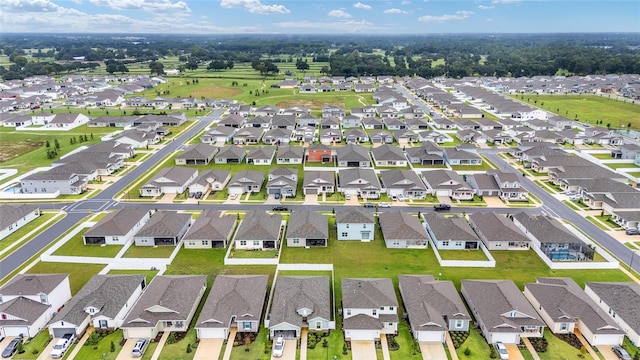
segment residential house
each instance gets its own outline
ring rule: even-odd
[[[294,130],[296,126],[296,116],[294,115],[284,115],[276,114],[278,115],[274,115],[272,119],[272,123],[271,127],[272,129],[277,128],[283,129]]]
[[[206,275],[157,275],[151,282],[143,294],[122,323],[123,335],[125,339],[148,338],[154,338],[160,332],[186,332],[206,289]]]
[[[296,339],[300,337],[302,328],[308,328],[309,331],[326,333],[335,328],[335,320],[332,316],[331,290],[329,277],[325,276],[278,276],[275,282],[273,294],[268,315],[264,325],[269,329],[269,338],[273,339],[278,336],[282,336],[286,339]]]
[[[184,248],[189,249],[225,248],[230,240],[237,221],[237,216],[229,214],[223,215],[222,211],[212,210],[204,210],[189,229],[183,238]]]
[[[424,227],[418,217],[407,212],[395,211],[384,211],[379,214],[379,220],[380,226],[385,242],[386,248],[424,248],[428,247],[428,236]]]
[[[61,171],[61,169],[52,168],[52,169],[42,172],[32,174],[25,177],[20,180],[21,193],[32,194],[52,194],[57,193],[60,195],[71,195],[80,194],[87,190],[88,179],[76,173],[65,171]]]
[[[355,208],[339,207],[336,211],[337,240],[359,240],[365,242],[374,241],[375,225],[375,218],[373,212],[364,208]]]
[[[140,297],[146,287],[145,274],[129,275],[99,274],[93,276],[51,320],[48,325],[49,335],[54,338],[60,338],[66,334],[73,334],[79,338],[89,326],[103,330],[114,330],[120,328],[123,324],[124,318]]]
[[[257,144],[261,141],[264,131],[262,128],[247,127],[243,128],[237,130],[234,134],[232,138],[234,145],[238,145]]]
[[[386,192],[389,197],[396,196],[402,194],[405,198],[416,199],[425,199],[427,192],[426,186],[415,172],[411,170],[385,170],[380,172],[380,176],[382,181],[383,186],[386,190]]]
[[[448,164],[452,166],[461,165],[473,165],[478,166],[482,165],[482,159],[479,155],[469,151],[462,150],[455,148],[445,148],[443,154],[445,159]]]
[[[436,196],[444,196],[459,200],[469,200],[473,199],[475,191],[466,181],[455,172],[450,170],[439,169],[437,170],[422,171],[423,180],[427,189],[427,193]]]
[[[363,199],[376,199],[380,198],[380,194],[382,189],[378,177],[373,169],[355,168],[348,169],[342,169],[338,171],[339,189],[337,189],[345,195],[352,195],[361,197]]]
[[[184,151],[175,158],[175,165],[206,165],[213,160],[214,156],[217,152],[218,148],[205,143],[197,143],[199,144],[190,145],[185,148]]]
[[[177,246],[191,225],[192,221],[191,214],[172,211],[161,210],[156,212],[142,227],[133,237],[136,246],[159,246],[164,245],[173,246]]]
[[[340,120],[336,118],[330,117],[328,118],[323,118],[321,123],[320,125],[320,129],[330,129],[339,130],[340,128]]]
[[[522,338],[543,337],[544,323],[539,317],[535,310],[512,280],[461,280],[461,293],[468,305],[487,342],[494,344],[499,341],[508,344],[519,344]]]
[[[340,118],[345,116],[346,115],[346,111],[336,106],[327,105],[323,105],[321,113],[323,119],[328,118]]]
[[[304,171],[303,188],[303,192],[306,196],[308,194],[312,194],[319,195],[325,193],[331,194],[331,193],[335,192],[335,172],[331,171]]]
[[[381,334],[390,334],[395,335],[398,331],[397,326],[399,321],[398,312],[398,302],[392,282],[390,278],[342,278],[342,286],[343,330],[346,341],[373,341],[381,339]]]
[[[273,168],[269,171],[267,184],[266,186],[267,194],[282,195],[282,196],[295,197],[296,195],[298,176],[298,170],[295,168]]]
[[[123,245],[127,244],[132,240],[134,235],[143,227],[150,218],[150,211],[146,209],[134,207],[127,207],[109,213],[82,235],[84,244],[87,245]]]
[[[375,165],[384,167],[388,166],[401,167],[405,167],[408,165],[408,161],[402,149],[398,147],[389,144],[385,144],[374,148],[371,151]]]
[[[80,126],[89,122],[89,117],[83,114],[75,114],[59,113],[55,114],[54,118],[48,122],[45,126],[46,128],[65,129],[71,129]]]
[[[270,146],[266,147],[251,147],[248,151],[246,158],[247,164],[260,165],[271,165],[272,162],[275,156],[276,147]]]
[[[406,128],[405,129],[397,130],[393,131],[393,135],[395,140],[399,146],[403,146],[403,149],[406,145],[410,145],[414,143],[418,142],[418,137],[417,133],[410,129]]]
[[[144,197],[149,196],[153,197],[165,194],[181,194],[185,192],[190,184],[195,180],[198,175],[198,170],[194,168],[173,166],[162,169],[148,182],[140,187],[140,196]]]
[[[549,329],[555,334],[572,334],[578,329],[591,346],[611,345],[621,345],[625,334],[611,318],[570,278],[536,278],[536,283],[526,283],[524,289],[524,295],[536,310]]]
[[[231,172],[227,170],[219,170],[209,169],[200,172],[197,178],[191,183],[189,187],[189,191],[190,195],[200,193],[204,195],[209,191],[220,191],[226,186],[229,181]]]
[[[320,130],[320,140],[321,144],[329,145],[337,143],[340,143],[342,140],[342,134],[340,130],[338,129],[326,128]]]
[[[348,144],[343,147],[338,148],[336,152],[337,154],[337,167],[372,167],[371,160],[368,149],[362,146],[353,144]]]
[[[18,274],[0,288],[0,337],[15,337],[21,335],[28,338],[33,338],[46,326],[48,322],[71,297],[69,274]]]
[[[276,213],[270,214],[263,211],[253,210],[255,211],[249,211],[241,222],[235,235],[234,240],[236,250],[278,250],[280,241],[285,225],[282,215]]]
[[[352,128],[360,128],[362,124],[362,118],[354,115],[350,115],[346,116],[343,116],[341,121],[342,127],[343,129]]]
[[[244,122],[244,127],[248,127],[261,128],[267,129],[271,127],[271,117],[269,116],[259,116],[261,115],[246,119],[245,124]]]
[[[640,212],[636,210],[630,210],[626,211],[620,210],[622,211],[613,211],[611,214],[611,220],[618,224],[625,229],[636,229],[640,230]]]
[[[278,164],[302,164],[303,162],[305,148],[298,146],[280,145],[277,149],[276,162]]]
[[[502,200],[511,202],[516,201],[528,201],[528,191],[524,188],[522,186],[519,180],[520,177],[514,173],[505,172],[498,170],[490,170],[483,174],[474,174],[467,177],[469,183],[475,191],[476,195],[481,196],[499,196]]]
[[[422,214],[426,224],[426,229],[432,242],[437,249],[442,250],[475,250],[479,249],[481,241],[463,216],[454,216],[448,217],[432,212]]]
[[[215,164],[239,164],[243,162],[247,154],[247,150],[241,147],[233,145],[228,146],[224,146],[219,148],[217,153],[214,157]]]
[[[436,280],[430,275],[399,275],[399,288],[405,310],[412,335],[418,341],[445,343],[447,331],[470,331],[471,318],[461,298],[452,281]]]
[[[290,216],[286,233],[287,247],[326,247],[328,242],[329,232],[328,217],[309,209],[294,210]]]
[[[442,166],[445,163],[443,155],[443,150],[435,143],[431,141],[423,141],[420,147],[410,147],[405,150],[407,157],[410,162],[414,164],[425,165],[438,165]]]
[[[640,155],[640,145],[632,143],[627,143],[629,144],[624,144],[618,145],[616,149],[611,151],[611,157],[617,159],[634,160],[639,153]]]
[[[306,162],[311,163],[318,162],[325,163],[334,162],[335,153],[333,149],[327,145],[319,144],[313,144],[306,149]]]
[[[317,135],[317,131],[315,127],[309,126],[298,126],[294,131],[292,137],[292,141],[305,142],[310,144],[318,140]]]
[[[219,120],[218,125],[219,126],[229,127],[234,128],[242,128],[246,120],[243,116],[235,114],[231,114]]]
[[[217,275],[195,325],[197,339],[222,339],[227,340],[233,327],[239,334],[258,333],[267,290],[268,275]]]
[[[264,117],[272,117],[280,112],[280,108],[268,105],[267,105],[261,107],[254,110],[253,109],[253,113],[257,116]]]
[[[393,135],[387,131],[385,130],[378,130],[370,133],[370,138],[372,143],[375,144],[392,144],[394,140]]]
[[[305,126],[315,128],[320,122],[320,121],[317,117],[312,114],[308,113],[306,113],[297,118],[297,126],[300,127]]]
[[[119,143],[125,144],[129,144],[135,148],[146,148],[150,145],[156,144],[160,142],[162,138],[155,130],[151,131],[147,131],[135,128],[127,130],[125,130],[117,135],[113,140]]]
[[[224,126],[217,126],[207,131],[202,135],[200,139],[202,143],[210,144],[214,143],[221,143],[223,144],[232,141],[234,135],[236,130],[236,128]]]
[[[476,233],[488,250],[529,250],[531,242],[530,239],[523,234],[521,230],[517,228],[513,222],[503,215],[489,212],[487,213],[476,213],[469,215],[469,224]]]
[[[41,215],[39,206],[27,204],[0,204],[0,240],[4,239],[8,236],[32,221],[36,219]]]
[[[640,285],[634,282],[586,282],[584,291],[618,326],[624,332],[631,342],[637,346],[640,342],[640,311]]]
[[[364,117],[362,120],[362,126],[365,128],[363,129],[381,130],[384,128],[384,124],[381,119],[380,119],[373,117]],[[387,133],[389,132],[384,131]]]
[[[277,129],[270,129],[266,131],[263,137],[262,141],[266,144],[274,145],[287,144],[290,142],[294,134],[294,130],[275,128]]]
[[[257,193],[261,191],[262,185],[264,182],[264,173],[261,171],[246,170],[235,173],[229,183],[228,188],[228,194],[243,194],[249,192]]]
[[[369,140],[368,134],[363,130],[360,128],[350,128],[352,129],[345,130],[343,136],[347,144],[356,144],[361,143],[368,142]]]

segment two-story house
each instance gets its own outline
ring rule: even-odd
[[[380,340],[380,334],[397,334],[398,319],[398,302],[391,279],[387,278],[343,278],[342,283],[343,328],[346,341],[369,341]]]

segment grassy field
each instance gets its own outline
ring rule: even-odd
[[[39,262],[27,271],[27,273],[36,274],[55,274],[59,273],[70,274],[69,280],[72,294],[73,295],[95,275],[103,269],[105,265],[93,264],[69,263]]]
[[[19,354],[15,354],[11,359],[22,360],[35,360],[41,355],[41,351],[46,347],[50,340],[48,330],[44,329],[31,339],[25,341],[24,346],[25,353]],[[36,352],[34,355],[34,350]]]
[[[123,338],[123,330],[117,330],[104,337],[95,345],[83,345],[75,357],[78,359],[86,359],[115,360],[122,348],[120,342]],[[114,347],[112,352],[111,345],[113,343]]]
[[[119,245],[107,245],[103,246],[99,245],[85,245],[83,239],[83,234],[91,228],[86,228],[86,229],[77,234],[66,242],[66,243],[53,253],[53,255],[68,256],[102,257],[108,257],[112,258],[116,256],[118,252],[123,248]]]
[[[62,215],[58,213],[42,213],[38,218],[34,220],[17,230],[13,233],[5,238],[0,242],[0,250],[3,250],[15,243],[27,234],[48,221],[57,216]],[[0,255],[0,260],[7,256],[11,252],[7,252]]]

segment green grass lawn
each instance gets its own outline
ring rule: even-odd
[[[351,359],[351,354],[346,355],[342,355],[342,350],[344,342],[344,339],[342,335],[342,331],[337,330],[331,331],[328,337],[326,337],[328,344],[327,348],[322,347],[322,342],[318,343],[314,349],[307,349],[307,360],[326,360],[328,355],[328,359],[334,359],[334,357],[339,360]]]
[[[76,356],[76,359],[99,360],[115,360],[122,347],[119,342],[123,339],[123,330],[117,330],[103,338],[95,345],[83,345]],[[114,343],[114,352],[111,351],[111,343]],[[104,358],[102,354],[106,355]]]
[[[456,351],[459,359],[490,359],[490,347],[488,343],[483,338],[479,329],[470,329],[469,337],[465,341]],[[465,355],[465,350],[469,349],[469,355]]]
[[[270,346],[268,339],[268,329],[261,327],[257,337],[256,337],[255,341],[248,345],[243,345],[237,346],[232,349],[230,358],[231,360],[260,359],[271,359],[270,352],[265,354],[265,346]],[[227,344],[227,346],[232,346],[232,342],[230,340]],[[249,348],[249,351],[245,350]]]
[[[45,328],[39,332],[36,336],[30,339],[24,341],[24,348],[25,352],[21,354],[17,354],[13,356],[13,359],[22,360],[28,360],[37,359],[50,341],[50,337],[47,329]],[[33,351],[37,351],[35,355]]]
[[[452,164],[451,169],[455,171],[485,171],[495,169],[495,166],[491,163],[483,159],[483,163],[479,165],[453,165]]]
[[[197,345],[196,342],[196,332],[194,328],[190,328],[187,332],[186,336],[179,341],[173,344],[165,344],[160,355],[158,359],[161,360],[188,360],[193,359]],[[187,353],[187,346],[190,345],[192,349],[191,353]],[[197,319],[197,313],[194,317],[194,319]]]
[[[544,337],[548,342],[548,348],[546,352],[542,353],[538,353],[541,360],[570,360],[589,359],[593,359],[589,354],[581,355],[581,351],[571,346],[567,343],[561,340],[557,337],[550,331],[545,328]]]
[[[268,259],[277,257],[278,252],[274,250],[255,251],[239,249],[235,249],[232,253],[231,257],[236,258],[259,258],[263,259],[266,258]]]
[[[137,246],[133,243],[127,250],[122,257],[131,258],[168,258],[172,253],[175,249],[175,246]]]
[[[122,245],[107,245],[103,246],[99,245],[85,245],[83,241],[83,234],[91,228],[86,228],[86,229],[77,234],[66,242],[66,243],[53,253],[53,255],[68,256],[102,257],[107,257],[112,258],[116,256],[118,252],[122,249]]]
[[[134,275],[140,274],[144,274],[145,276],[146,283],[149,284],[153,278],[157,275],[158,271],[156,270],[110,270],[108,274]]]
[[[592,153],[588,155],[590,155],[598,159],[608,160],[613,158],[612,157],[610,153]]]
[[[488,261],[488,259],[482,250],[439,250],[438,252],[443,260],[467,260],[484,261]]]
[[[399,346],[399,349],[395,351],[390,351],[390,358],[399,360],[408,359],[422,359],[422,355],[416,351],[415,351],[413,338],[410,332],[408,323],[405,319],[400,319],[398,326],[398,334],[395,339]]]
[[[639,169],[640,171],[640,167],[632,163],[605,163],[606,166],[613,169],[623,168],[627,169],[628,168],[632,168]]]
[[[57,213],[43,212],[40,216],[24,226],[17,230],[13,233],[5,238],[0,242],[0,250],[6,249],[6,248],[19,240],[28,233],[32,231],[39,226],[57,216],[61,216],[63,213]],[[11,252],[8,252],[0,255],[0,259],[6,257]]]
[[[85,285],[88,280],[99,272],[104,268],[104,265],[96,264],[66,263],[43,262],[39,262],[27,271],[27,273],[36,274],[55,274],[60,273],[69,274],[69,281],[72,295],[74,295],[81,287]]]

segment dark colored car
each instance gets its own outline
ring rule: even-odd
[[[2,353],[2,358],[9,358],[14,355],[14,354],[17,350],[18,346],[23,340],[22,336],[20,336],[10,341],[8,345],[7,345]]]
[[[364,202],[364,207],[367,208],[374,208],[377,206],[373,203],[369,202],[365,203]]]
[[[626,232],[627,235],[640,235],[640,230],[638,229],[627,229]]]
[[[274,211],[288,211],[288,208],[283,206],[277,206],[272,209]]]
[[[612,349],[615,355],[621,360],[630,360],[632,359],[630,355],[625,349],[620,346],[614,346]]]
[[[451,206],[448,204],[436,204],[438,205],[434,205],[434,210],[437,211],[450,210]]]

